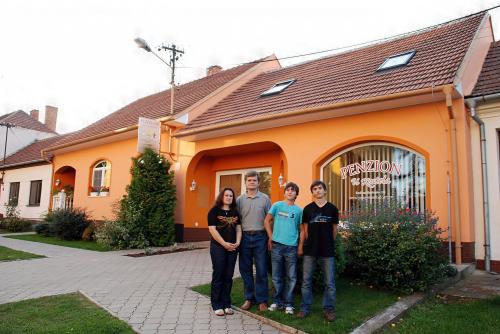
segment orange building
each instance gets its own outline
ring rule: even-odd
[[[282,198],[282,187],[287,180],[297,182],[302,189],[297,203],[303,206],[311,200],[308,189],[312,179],[323,179],[329,187],[328,197],[344,212],[360,199],[397,198],[415,210],[431,209],[437,212],[440,226],[447,230],[450,223],[454,252],[457,263],[474,261],[474,214],[470,152],[470,120],[463,99],[473,88],[493,37],[489,15],[483,13],[384,42],[294,66],[260,74],[192,121],[173,135],[179,140],[192,143],[193,155],[184,171],[186,184],[178,205],[183,205],[184,236],[188,240],[207,239],[206,214],[221,186],[232,186],[239,193],[244,191],[243,174],[246,170],[257,169],[263,178],[263,191],[269,193],[273,202]]]

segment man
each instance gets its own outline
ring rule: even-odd
[[[273,311],[284,308],[286,314],[293,315],[293,293],[296,283],[297,277],[297,247],[299,236],[299,229],[302,218],[302,209],[294,204],[299,192],[299,188],[294,182],[288,182],[285,187],[284,192],[285,200],[274,203],[266,217],[264,225],[269,239],[268,244],[268,248],[271,252],[272,270],[272,279],[275,290],[273,304],[269,307],[269,311]]]
[[[246,187],[246,192],[238,197],[237,202],[237,206],[241,219],[243,234],[240,246],[239,267],[244,284],[245,301],[241,307],[244,310],[249,310],[253,304],[259,304],[258,309],[262,312],[267,310],[268,294],[267,263],[267,235],[264,228],[264,220],[271,206],[271,201],[267,195],[259,191],[259,174],[255,171],[248,171],[245,175],[244,179]],[[254,261],[256,268],[255,284],[254,285],[253,268]]]
[[[313,202],[307,205],[303,211],[300,240],[298,250],[299,256],[304,254],[303,267],[302,299],[301,310],[297,316],[303,318],[309,315],[313,298],[312,293],[312,281],[317,261],[322,268],[325,287],[323,301],[324,316],[327,321],[334,321],[336,317],[335,309],[336,305],[335,266],[334,256],[335,248],[335,240],[337,233],[337,227],[339,222],[338,209],[331,203],[326,200],[326,194],[327,188],[324,182],[318,180],[313,182],[310,188],[313,198]]]

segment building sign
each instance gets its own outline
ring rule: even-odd
[[[161,126],[161,122],[156,120],[139,117],[138,137],[137,152],[143,153],[146,147],[151,148],[157,152],[159,152],[160,148],[160,140]]]
[[[401,172],[402,164],[388,161],[386,160],[381,161],[379,160],[364,160],[358,163],[353,163],[341,168],[340,170],[342,179],[346,179],[347,175],[351,177],[350,181],[353,186],[357,186],[360,185],[372,189],[381,184],[390,184],[391,180],[389,174],[400,176]],[[362,173],[384,173],[382,177],[378,176],[376,177],[353,177],[361,174]]]

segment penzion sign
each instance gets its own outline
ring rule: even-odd
[[[358,163],[350,164],[340,169],[341,178],[345,180],[347,176],[352,177],[360,174],[369,172],[374,173],[385,173],[382,177],[369,178],[367,177],[363,178],[355,177],[350,180],[353,186],[359,186],[357,185],[365,186],[371,189],[375,188],[378,184],[391,184],[391,179],[389,174],[393,174],[400,176],[401,173],[402,163],[397,163],[384,160],[365,160]]]

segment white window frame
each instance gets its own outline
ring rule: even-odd
[[[216,172],[216,177],[215,196],[219,195],[220,189],[220,176],[227,175],[241,174],[242,175],[241,182],[241,189],[242,193],[246,192],[246,188],[245,183],[244,176],[246,172],[253,170],[259,173],[260,172],[268,172],[271,176],[272,178],[272,167],[262,167],[260,168],[252,168],[244,169],[230,170],[220,171]]]
[[[385,61],[381,64],[377,70],[377,72],[384,71],[390,69],[406,66],[407,66],[414,56],[415,56],[416,52],[415,50],[412,50],[405,52],[391,56],[385,59]],[[389,65],[392,61],[403,57],[407,57],[406,61],[400,62],[390,65]]]
[[[296,81],[295,79],[289,79],[291,80],[287,80],[279,82],[274,85],[273,86],[262,93],[259,95],[263,97],[266,96],[278,94],[285,90],[286,89]]]

